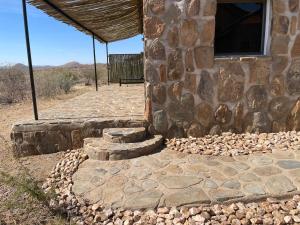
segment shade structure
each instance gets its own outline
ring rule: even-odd
[[[111,42],[124,39],[129,38],[142,33],[142,20],[143,16],[142,5],[142,0],[28,0],[29,3],[45,12],[49,15],[65,23],[75,27],[77,29],[90,35],[94,35],[96,39],[102,42]]]

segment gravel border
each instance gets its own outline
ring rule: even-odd
[[[44,192],[51,192],[53,189],[58,196],[50,201],[50,205],[54,208],[62,208],[67,212],[75,223],[79,225],[92,224],[114,225],[151,224],[166,225],[170,224],[182,225],[187,224],[191,225],[206,224],[231,224],[235,225],[244,224],[296,224],[300,223],[300,196],[296,195],[288,200],[280,200],[273,198],[269,198],[265,201],[248,203],[240,203],[242,202],[227,204],[217,204],[209,206],[169,208],[159,208],[155,210],[115,210],[104,208],[99,204],[91,204],[78,196],[75,196],[72,190],[72,176],[77,170],[80,164],[87,159],[87,155],[81,150],[72,150],[65,153],[62,159],[56,166],[43,186]]]
[[[300,132],[290,131],[291,132],[269,133],[253,134],[247,133],[243,134],[225,133],[219,136],[217,135],[213,136],[209,135],[201,138],[195,138],[191,137],[187,138],[176,138],[167,140],[167,147],[172,150],[185,153],[192,154],[208,155],[217,156],[229,156],[246,155],[258,153],[271,153],[275,150],[279,150],[283,151],[290,150],[300,150]]]

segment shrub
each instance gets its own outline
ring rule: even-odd
[[[95,82],[95,77],[94,70],[91,68],[85,68],[81,71],[83,78],[84,76],[85,81],[85,85],[87,86],[91,85],[91,82]]]
[[[50,70],[44,71],[39,71],[35,74],[36,86],[38,96],[45,97],[53,97],[59,94],[64,93],[66,94],[69,93],[77,78],[72,72],[66,71],[62,69],[54,69]]]
[[[79,72],[79,77],[82,78],[83,78],[83,82],[84,82],[86,86],[88,86],[95,82],[95,77],[94,66],[92,65],[88,65],[86,66],[81,68]],[[98,82],[99,84],[108,82],[107,81],[107,74],[106,65],[102,64],[97,64],[97,68]]]
[[[69,93],[76,80],[76,76],[74,75],[70,72],[64,72],[59,75],[59,83],[60,89],[64,91],[65,94]]]
[[[59,94],[59,82],[55,74],[52,74],[48,72],[40,72],[36,73],[35,74],[36,92],[39,97],[53,97],[58,94]]]
[[[28,81],[26,78],[26,74],[23,70],[16,67],[10,66],[6,66],[8,67],[1,68],[0,71],[0,103],[9,103],[18,102],[23,100],[27,97],[28,93]]]
[[[36,93],[38,97],[53,97],[63,93],[68,94],[76,83],[85,83],[86,85],[90,85],[95,82],[94,65],[82,65],[79,67],[64,67],[34,68],[34,74]],[[28,71],[28,67],[21,64],[13,66],[0,67],[0,103],[12,103],[21,101],[31,96],[31,92]],[[97,64],[98,84],[105,83],[107,78],[106,69],[106,65],[101,64]]]

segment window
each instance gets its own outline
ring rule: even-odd
[[[215,43],[215,55],[219,56],[226,55],[261,55],[265,53],[265,40],[267,5],[267,0],[220,0],[217,5]]]

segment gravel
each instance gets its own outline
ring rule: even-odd
[[[246,224],[296,224],[300,223],[300,196],[297,195],[290,199],[286,200],[279,200],[271,198],[264,201],[251,203],[235,203],[228,205],[220,205],[218,204],[210,206],[204,205],[198,207],[160,208],[153,210],[128,210],[104,208],[99,203],[91,204],[78,196],[75,196],[72,190],[72,176],[76,171],[81,163],[87,159],[87,155],[81,150],[73,150],[65,153],[61,161],[56,165],[43,187],[46,192],[51,192],[53,189],[56,194],[56,198],[51,200],[50,205],[54,208],[63,208],[71,217],[74,223],[80,225],[91,224],[116,225],[149,224],[166,225],[173,224],[177,225],[220,224],[231,224],[235,225]],[[168,147],[180,151],[198,154],[203,154],[210,149],[213,155],[221,155],[250,154],[258,151],[269,152],[274,148],[295,149],[299,148],[299,132],[289,132],[277,134],[249,134],[239,135],[226,133],[222,138],[217,136],[208,136],[204,138],[173,139],[168,141]],[[230,150],[230,146],[235,147],[236,151]],[[202,146],[196,146],[197,143]]]
[[[176,138],[167,140],[167,147],[172,150],[181,152],[185,153],[218,156],[218,155],[227,156],[246,155],[256,153],[270,153],[275,150],[300,150],[300,132],[293,131],[289,132],[252,134],[248,133],[242,134],[224,133],[220,136],[213,136],[209,135],[202,138],[195,138],[191,137],[187,138]]]

